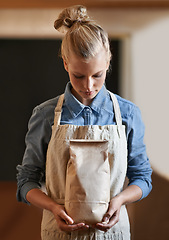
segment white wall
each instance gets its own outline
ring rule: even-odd
[[[153,169],[164,177],[169,179],[169,153],[168,155],[169,143],[168,137],[169,131],[169,126],[168,122],[169,116],[169,49],[169,9],[157,10],[135,9],[129,10],[108,10],[104,15],[97,11],[92,12],[98,21],[100,20],[111,36],[119,36],[123,41],[122,48],[122,55],[123,59],[122,63],[121,82],[121,92],[122,96],[134,102],[140,107],[144,123],[146,128],[145,135],[145,142],[147,146],[147,152]]]
[[[132,87],[132,96],[133,100],[141,109],[146,128],[146,142],[149,155],[153,168],[165,176],[169,179],[169,105],[169,13],[168,16],[153,23],[147,27],[135,32],[132,36],[131,41]]]

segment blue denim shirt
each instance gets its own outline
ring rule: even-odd
[[[26,136],[26,148],[22,164],[17,166],[18,173],[17,176],[18,183],[17,196],[18,201],[22,201],[27,203],[26,196],[27,192],[32,189],[41,187],[41,180],[45,174],[46,154],[52,131],[52,127],[54,120],[54,111],[59,97],[56,97],[43,103],[35,108],[28,124],[28,132]],[[139,108],[134,104],[129,101],[124,99],[117,95],[116,96],[120,107],[123,124],[126,126],[126,134],[128,145],[128,161],[127,176],[129,180],[129,185],[136,185],[140,187],[142,191],[142,198],[146,197],[152,189],[151,178],[152,171],[150,165],[146,152],[146,148],[144,142],[144,125],[141,118],[141,114]],[[103,87],[93,100],[90,106],[85,106],[74,97],[71,93],[71,84],[68,83],[65,90],[65,97],[62,109],[61,121],[60,124],[87,125],[107,125],[116,124],[114,116],[113,105],[111,98],[105,86]]]

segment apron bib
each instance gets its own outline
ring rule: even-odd
[[[78,126],[76,125],[60,125],[62,106],[64,98],[64,94],[61,95],[56,106],[55,111],[54,125],[52,127],[52,135],[48,147],[46,165],[46,189],[49,197],[51,198],[59,204],[65,205],[66,176],[67,166],[70,156],[69,151],[70,141],[74,139],[89,140],[97,141],[102,140],[108,141],[108,159],[110,167],[110,199],[121,192],[123,188],[127,169],[127,143],[125,131],[125,127],[122,123],[121,115],[119,105],[115,95],[109,92],[113,102],[114,111],[115,115],[116,125],[103,125],[105,126],[93,125]],[[42,240],[61,240],[59,239],[68,240],[100,240],[104,239],[115,240],[130,240],[130,231],[128,215],[124,204],[121,208],[119,222],[114,225],[109,231],[105,233],[102,231],[91,228],[84,231],[76,231],[69,233],[63,232],[58,229],[55,218],[51,212],[47,210],[43,210],[43,214],[41,232]]]

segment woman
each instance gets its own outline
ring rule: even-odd
[[[63,61],[65,69],[68,73],[70,81],[67,85],[64,95],[55,98],[46,102],[35,108],[29,123],[29,129],[26,138],[26,148],[22,165],[17,167],[18,171],[17,177],[18,181],[17,199],[44,209],[42,223],[42,239],[48,240],[59,239],[121,239],[130,240],[130,235],[129,224],[125,205],[139,200],[147,196],[151,190],[151,169],[143,141],[144,135],[144,127],[138,107],[132,103],[122,98],[107,91],[105,84],[106,72],[108,71],[111,57],[109,43],[107,35],[103,29],[93,21],[89,17],[86,12],[86,8],[82,6],[74,6],[63,10],[55,22],[55,28],[60,31],[66,33],[62,42],[61,51]],[[68,152],[69,139],[104,139],[109,140],[109,159],[111,170],[111,182],[110,197],[111,197],[107,211],[103,217],[102,221],[90,226],[84,222],[76,223],[67,213],[64,207],[66,172],[67,163],[69,159]],[[41,191],[40,184],[42,178],[46,173],[46,184],[47,194]],[[129,180],[129,184],[124,190],[123,187],[126,174]]]

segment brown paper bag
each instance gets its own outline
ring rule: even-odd
[[[97,141],[91,140],[70,140],[70,158],[68,162],[67,169],[66,180],[65,203],[65,208],[69,216],[73,219],[75,223],[84,222],[88,224],[94,224],[102,221],[103,215],[106,213],[110,199],[110,168],[108,158],[108,141],[101,140]]]

